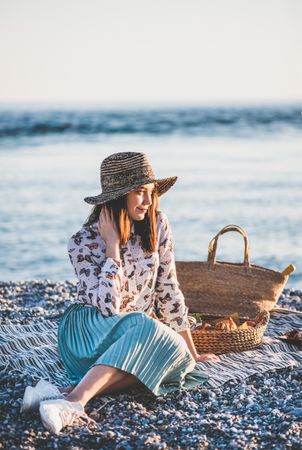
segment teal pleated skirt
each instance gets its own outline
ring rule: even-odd
[[[179,334],[169,327],[141,312],[132,312],[110,317],[104,317],[96,308],[74,303],[67,308],[60,322],[58,330],[58,348],[69,378],[73,383],[77,383],[83,378],[90,368],[96,365],[105,365],[117,368],[134,376],[150,391],[157,396],[181,389],[190,389],[198,385],[205,383],[208,377],[205,373],[195,370],[195,361],[188,349],[185,341]]]

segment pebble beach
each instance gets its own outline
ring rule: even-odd
[[[302,449],[302,368],[288,368],[253,376],[242,382],[230,381],[219,388],[196,387],[192,390],[171,393],[164,397],[156,397],[146,394],[128,393],[90,400],[85,411],[95,422],[87,425],[83,420],[73,427],[65,428],[59,436],[52,435],[44,429],[37,412],[21,415],[20,408],[24,391],[26,385],[34,385],[39,381],[32,376],[17,373],[3,374],[0,381],[0,448],[12,450],[22,449],[27,450],[48,448],[70,450],[93,449],[182,449]],[[0,282],[0,298],[1,324],[28,324],[49,320],[57,321],[76,294],[76,283],[67,281],[55,283],[47,280],[34,280],[36,281]],[[302,311],[302,290],[285,289],[279,299],[277,307]]]

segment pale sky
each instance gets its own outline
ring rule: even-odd
[[[0,102],[47,102],[174,103],[191,102],[198,103],[302,101],[302,0],[20,0],[0,0]]]

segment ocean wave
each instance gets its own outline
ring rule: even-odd
[[[285,127],[302,131],[302,123],[301,106],[282,106],[281,107],[203,108],[157,109],[115,110],[80,109],[76,110],[58,109],[38,109],[32,110],[5,108],[0,108],[0,139],[35,136],[56,135],[90,135],[101,134],[105,135],[124,134],[137,134],[160,135],[177,133],[191,135],[201,135],[222,134],[243,135],[257,132],[272,133],[282,131]]]

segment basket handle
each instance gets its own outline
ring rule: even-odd
[[[242,235],[244,239],[244,260],[243,264],[248,268],[250,268],[249,254],[250,249],[249,248],[249,240],[247,234],[244,229],[236,225],[234,225],[230,224],[221,229],[214,237],[210,242],[208,248],[208,263],[212,266],[215,264],[217,247],[219,237],[224,234],[231,231],[235,231]]]

